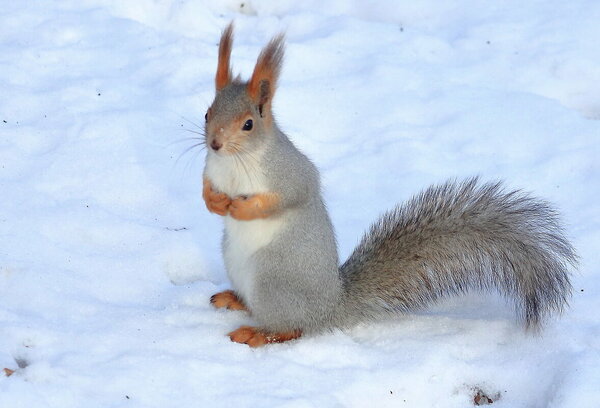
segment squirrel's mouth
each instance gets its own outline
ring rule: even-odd
[[[211,142],[209,145],[208,143],[208,150],[207,148],[208,153],[219,157],[224,157],[233,156],[239,153],[241,153],[227,143],[223,144],[220,146],[213,146]]]

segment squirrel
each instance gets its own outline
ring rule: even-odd
[[[322,198],[319,173],[314,164],[293,145],[274,120],[272,103],[284,56],[284,36],[280,33],[261,51],[249,82],[233,77],[230,62],[233,34],[233,22],[222,33],[219,44],[215,97],[205,116],[205,140],[207,151],[203,176],[203,198],[209,211],[224,218],[222,246],[225,267],[233,288],[213,295],[210,300],[214,307],[248,311],[258,323],[258,327],[244,326],[228,334],[232,341],[254,347],[296,339],[303,334],[341,328],[424,307],[441,298],[466,292],[470,289],[483,290],[495,289],[514,302],[518,318],[527,328],[538,329],[549,315],[562,312],[571,296],[570,266],[576,266],[577,256],[573,247],[565,237],[556,212],[548,203],[519,191],[506,191],[500,182],[481,183],[477,178],[450,182],[428,188],[405,203],[384,214],[368,231],[348,259],[340,267],[333,226]]]

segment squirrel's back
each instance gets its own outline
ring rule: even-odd
[[[538,328],[546,315],[563,310],[572,291],[567,264],[576,264],[576,256],[573,248],[564,236],[555,211],[545,202],[518,191],[504,191],[500,183],[479,184],[476,177],[460,183],[452,182],[430,187],[404,204],[384,214],[365,235],[358,246],[340,269],[345,293],[339,314],[341,325],[347,325],[393,312],[404,312],[428,305],[440,297],[465,292],[470,289],[484,290],[495,289],[514,301],[518,315],[528,328]]]

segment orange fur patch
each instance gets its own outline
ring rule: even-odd
[[[232,310],[248,310],[246,307],[232,290],[227,290],[213,295],[210,300],[212,305],[217,308],[226,308]]]
[[[214,190],[210,181],[206,177],[203,180],[203,198],[205,202],[206,206],[209,211],[217,214],[223,216],[227,214],[231,203],[231,199],[225,194]]]
[[[219,44],[218,63],[215,83],[217,91],[221,90],[231,82],[232,73],[230,66],[230,60],[233,38],[233,22],[231,22],[223,32]]]
[[[294,330],[286,332],[276,333],[266,333],[257,328],[249,326],[243,326],[229,333],[228,335],[233,342],[245,344],[249,345],[251,347],[259,347],[267,344],[280,343],[299,338],[302,334],[301,330]]]
[[[252,134],[253,130],[247,131],[241,130],[248,119],[254,119],[250,112],[246,112],[239,116],[228,125],[224,132],[223,142],[225,151],[232,153],[243,153],[245,149],[244,145],[246,138]]]
[[[279,195],[275,193],[259,193],[246,198],[241,198],[241,197],[233,199],[229,207],[229,213],[234,219],[246,221],[256,219],[266,218],[274,214],[278,209],[280,201]]]
[[[251,78],[247,86],[247,91],[249,96],[255,103],[260,104],[270,103],[274,93],[279,76],[283,60],[284,52],[284,36],[281,34],[272,39],[262,51],[258,58]]]

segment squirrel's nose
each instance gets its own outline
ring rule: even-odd
[[[219,142],[215,140],[213,140],[210,144],[211,148],[216,151],[217,151],[222,147],[222,143]]]

